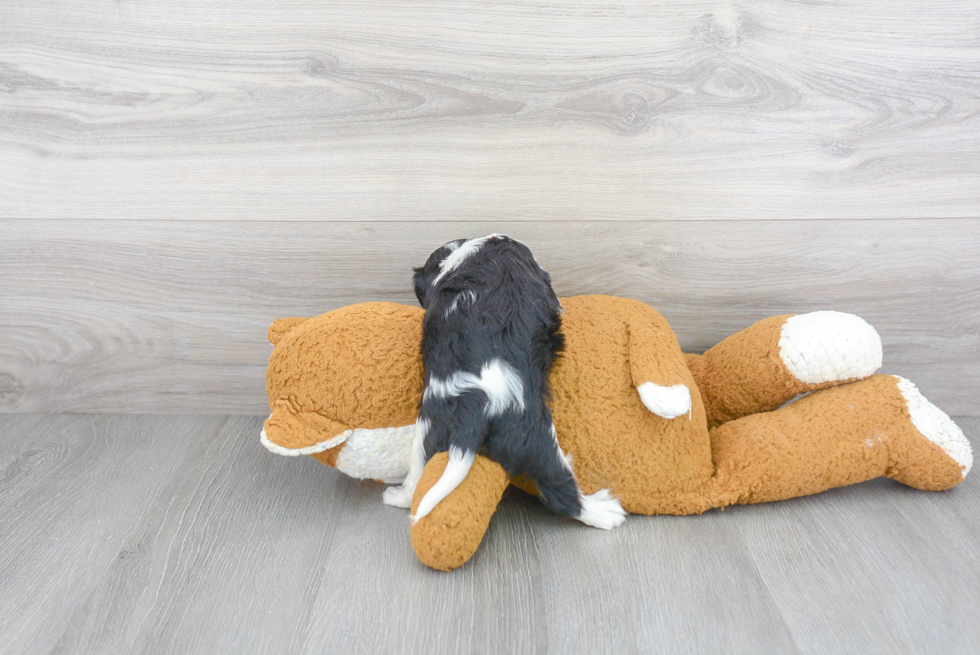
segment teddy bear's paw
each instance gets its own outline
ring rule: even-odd
[[[856,315],[833,311],[818,311],[790,317],[782,326],[779,341],[780,357],[789,372],[798,380],[807,384],[817,384],[869,377],[882,366],[882,344],[879,335],[871,325]]]
[[[972,468],[973,456],[970,443],[962,431],[948,415],[925,398],[912,382],[896,375],[899,390],[906,402],[911,420],[917,431],[933,443],[939,446],[959,467],[961,474],[964,479]]]
[[[691,395],[687,386],[680,384],[669,386],[660,386],[649,381],[637,387],[641,401],[651,412],[666,419],[673,419],[690,412],[692,406]]]
[[[620,526],[626,519],[626,512],[622,507],[618,499],[612,495],[608,489],[603,489],[589,495],[582,495],[580,498],[582,509],[577,519],[589,526],[607,530]]]
[[[384,490],[382,498],[385,504],[391,506],[406,509],[410,509],[414,493],[414,488],[408,487],[404,485],[390,487]]]

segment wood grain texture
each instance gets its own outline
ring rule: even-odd
[[[0,577],[3,581],[3,592],[0,596],[0,650],[10,653],[52,652],[58,637],[113,563],[132,555],[123,548],[127,538],[193,450],[194,440],[201,439],[206,447],[215,448],[220,441],[217,429],[226,418],[62,416],[39,418],[4,417],[0,429],[4,465],[0,487]]]
[[[655,2],[341,2],[222,0],[198,6],[174,0],[118,2],[6,0],[0,20],[0,216],[26,218],[316,220],[488,220],[908,218],[980,217],[980,17],[980,1],[958,0],[929,6],[911,0],[794,2],[698,0]]]
[[[258,445],[259,417],[0,416],[0,451],[5,458],[0,485],[0,516],[5,518],[0,554],[0,650],[25,655],[56,653],[252,654],[267,653],[652,653],[972,653],[980,635],[974,616],[980,606],[980,487],[972,478],[947,493],[918,492],[884,479],[781,503],[736,507],[692,517],[630,517],[622,528],[604,533],[554,516],[525,494],[508,492],[475,559],[451,575],[428,570],[416,560],[410,546],[406,513],[380,503],[382,484],[354,481],[312,460],[274,457]],[[975,446],[980,438],[980,418],[959,418]]]
[[[457,237],[505,232],[529,244],[562,295],[604,293],[635,298],[652,304],[671,322],[684,348],[699,352],[765,316],[829,309],[858,313],[878,328],[885,344],[885,371],[912,378],[929,398],[951,413],[980,412],[980,221],[803,221],[725,222],[464,223],[147,222],[6,220],[0,228],[0,412],[83,412],[262,413],[266,408],[264,373],[271,347],[265,339],[267,326],[279,316],[311,316],[351,303],[380,299],[414,304],[409,272],[440,244]]]
[[[0,223],[0,411],[261,413],[266,410],[265,367],[271,347],[265,339],[267,325],[280,316],[311,316],[355,302],[386,300],[415,304],[408,277],[437,245],[454,238],[502,231],[529,243],[562,295],[606,293],[647,301],[667,317],[685,349],[699,352],[765,316],[829,309],[858,313],[877,327],[885,343],[885,371],[909,377],[933,400],[952,414],[980,411],[977,392],[980,382],[980,221],[803,221],[549,224],[545,223],[425,223],[130,222],[14,220]]]

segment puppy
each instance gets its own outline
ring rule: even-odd
[[[568,457],[560,449],[549,409],[547,379],[553,361],[562,348],[561,307],[547,272],[539,267],[526,245],[503,235],[492,234],[483,238],[454,240],[434,251],[424,266],[414,270],[414,289],[425,313],[421,348],[425,374],[425,388],[414,439],[409,473],[401,486],[385,490],[385,503],[410,508],[415,488],[428,459],[437,452],[449,451],[448,464],[440,479],[423,497],[412,521],[423,518],[465,479],[478,452],[501,464],[511,476],[526,474],[535,483],[543,503],[553,511],[606,530],[621,524],[626,514],[606,489],[586,497],[580,491]]]

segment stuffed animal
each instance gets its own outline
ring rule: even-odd
[[[581,296],[562,299],[565,348],[551,370],[552,412],[561,449],[570,457],[583,494],[609,488],[629,513],[686,515],[730,505],[788,499],[885,476],[921,490],[946,490],[962,481],[973,465],[970,444],[952,420],[923,397],[912,383],[900,377],[874,374],[881,364],[881,342],[873,327],[855,315],[827,311],[767,318],[728,338],[701,355],[684,354],[664,317],[642,302],[607,296]],[[398,482],[407,472],[416,415],[423,391],[423,371],[419,350],[423,310],[380,301],[348,306],[311,319],[281,318],[269,328],[269,339],[275,346],[268,366],[267,387],[271,412],[260,438],[269,451],[284,455],[309,455],[353,477]],[[436,569],[451,570],[464,564],[477,550],[503,492],[510,483],[535,493],[527,479],[511,480],[498,464],[479,456],[464,482],[426,517],[411,526],[411,540],[419,560]],[[415,492],[412,511],[445,469],[446,453],[433,455]]]

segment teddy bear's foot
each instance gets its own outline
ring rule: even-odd
[[[666,419],[673,419],[691,412],[692,404],[690,391],[687,386],[680,384],[669,386],[656,385],[650,381],[640,385],[637,389],[642,402],[651,412]]]
[[[894,375],[897,382],[897,387],[907,406],[908,414],[914,429],[909,431],[914,436],[894,446],[896,463],[888,476],[912,487],[924,490],[944,490],[963,480],[972,468],[973,458],[970,443],[961,430],[949,416],[926,399],[911,381]]]
[[[782,326],[779,341],[780,358],[788,371],[799,381],[809,385],[865,378],[875,373],[882,364],[882,345],[880,337],[872,326],[856,315],[833,311],[818,311],[789,317]]]
[[[612,495],[608,489],[603,489],[589,495],[584,495],[580,497],[582,509],[577,519],[589,526],[607,530],[620,526],[626,519],[626,512],[622,507],[618,499]]]
[[[694,377],[705,405],[709,428],[750,415],[775,410],[795,397],[823,388],[870,377],[880,367],[882,360],[881,340],[874,328],[858,316],[834,311],[818,311],[794,316],[776,316],[764,319],[727,338],[701,355],[686,355],[688,366]]]

